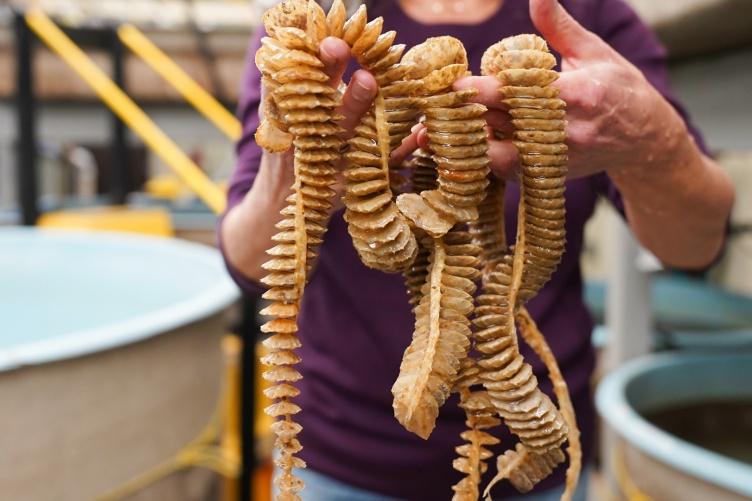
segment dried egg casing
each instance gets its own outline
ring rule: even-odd
[[[558,90],[549,86],[558,76],[552,69],[556,64],[544,41],[532,35],[524,35],[504,40],[488,49],[482,60],[483,74],[497,74],[502,85],[501,93],[513,119],[515,143],[522,166],[522,192],[519,210],[517,239],[513,255],[493,248],[493,240],[488,233],[497,221],[484,209],[482,213],[487,223],[474,229],[489,253],[496,252],[496,264],[493,271],[484,272],[484,293],[480,297],[475,322],[479,328],[477,349],[483,355],[477,364],[484,369],[481,377],[494,405],[507,425],[522,441],[516,451],[509,451],[498,459],[499,474],[492,484],[508,476],[515,487],[523,491],[529,490],[564,460],[560,447],[574,432],[568,428],[577,424],[567,418],[567,422],[549,399],[541,393],[531,369],[522,359],[517,348],[515,329],[515,312],[544,285],[558,264],[565,246],[564,235],[565,208],[563,186],[566,178],[565,103],[558,98]],[[488,305],[505,304],[501,311]],[[552,381],[559,377],[552,372]]]

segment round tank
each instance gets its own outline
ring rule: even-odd
[[[225,313],[238,297],[237,289],[228,278],[218,252],[205,246],[169,239],[125,234],[0,228],[0,388],[2,444],[0,451],[0,483],[3,499],[44,500],[90,500],[168,458],[195,437],[209,419],[220,396],[222,365],[220,342],[226,326]],[[209,481],[205,471],[202,478],[180,473],[150,488],[148,499],[202,499]]]
[[[645,357],[629,363],[610,374],[600,383],[596,395],[597,409],[605,421],[606,460],[611,479],[628,498],[637,500],[640,493],[656,500],[695,500],[732,501],[752,499],[752,362],[752,354],[665,354]]]

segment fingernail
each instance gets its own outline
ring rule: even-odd
[[[422,129],[422,123],[416,123],[411,129],[411,133],[413,133],[417,132],[421,127]]]
[[[352,90],[354,99],[361,101],[369,101],[372,97],[373,93],[371,88],[367,86],[356,76],[355,83]]]
[[[323,42],[322,42],[320,46],[320,53],[323,59],[331,60],[335,58],[327,48],[327,44]]]
[[[470,78],[468,77],[462,77],[454,82],[454,86],[457,87],[463,87],[468,85],[466,82],[466,78]]]

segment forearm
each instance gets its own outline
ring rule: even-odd
[[[628,221],[639,241],[666,265],[679,268],[696,269],[705,267],[715,258],[722,247],[725,235],[725,227],[734,201],[734,189],[728,177],[718,164],[701,152],[687,131],[684,123],[665,100],[660,101],[665,119],[651,132],[655,143],[654,152],[638,165],[634,165],[608,173],[623,196]]]
[[[281,219],[280,212],[286,204],[285,199],[290,193],[290,188],[293,180],[292,169],[279,162],[268,162],[264,159],[260,167],[259,172],[251,189],[239,204],[234,207],[226,214],[221,227],[220,236],[227,261],[238,271],[247,278],[258,281],[266,274],[261,265],[269,259],[265,252],[270,246],[272,236],[279,231],[274,227]]]

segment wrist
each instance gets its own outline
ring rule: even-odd
[[[280,211],[285,207],[293,177],[293,172],[290,155],[286,162],[279,159],[262,159],[258,172],[251,188],[241,202],[228,211],[223,220],[220,231],[225,256],[233,268],[247,278],[258,280],[266,274],[261,265],[268,259],[265,252],[272,237],[277,231],[275,226],[281,219]]]
[[[645,148],[646,155],[636,155],[632,166],[608,173],[622,196],[628,219],[633,220],[644,218],[652,220],[660,220],[680,210],[686,211],[695,202],[703,199],[702,191],[706,189],[709,178],[704,157],[687,130],[683,120],[667,102],[675,122],[663,121],[664,125],[654,135],[651,148]]]
[[[270,154],[264,153],[260,164],[258,173],[251,189],[241,203],[256,212],[260,209],[267,213],[276,214],[286,205],[286,198],[291,194],[291,187],[294,181],[294,173],[291,154]]]
[[[702,156],[684,121],[675,109],[651,86],[648,95],[641,100],[641,105],[634,107],[640,117],[632,121],[640,132],[630,140],[634,142],[631,155],[624,155],[625,163],[615,166],[607,172],[619,189],[624,190],[632,183],[661,182],[669,182],[678,174],[680,175],[694,164],[700,164]]]

